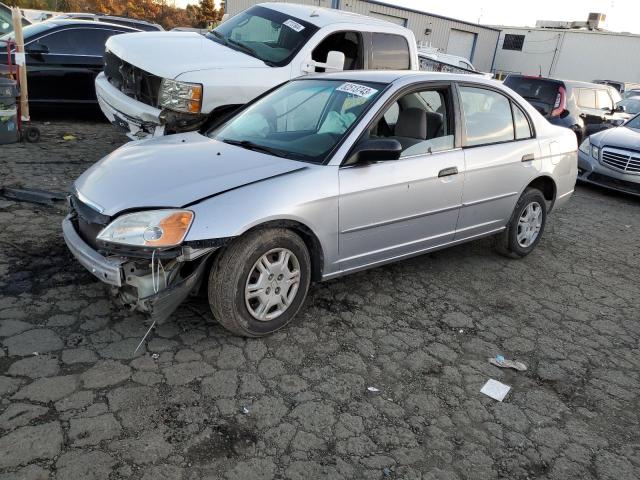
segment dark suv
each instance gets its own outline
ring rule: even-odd
[[[541,77],[510,75],[505,79],[504,84],[514,90],[531,104],[552,124],[569,128],[575,132],[578,138],[578,143],[591,134],[619,124],[629,116],[616,108],[616,103],[621,100],[618,93],[612,86],[592,83],[562,80]]]

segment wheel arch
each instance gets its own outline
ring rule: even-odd
[[[551,211],[555,202],[557,193],[557,186],[555,182],[551,177],[547,175],[543,175],[538,177],[534,179],[528,184],[526,188],[533,188],[537,189],[542,192],[545,199],[549,202],[549,206],[548,210]]]
[[[243,232],[240,236],[256,230],[271,228],[285,228],[291,230],[302,238],[310,254],[312,273],[311,277],[312,281],[321,281],[324,268],[324,252],[320,240],[311,228],[299,221],[290,219],[275,219],[263,222],[253,226],[247,230]]]

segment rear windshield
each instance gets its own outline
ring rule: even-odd
[[[504,84],[515,91],[525,99],[537,101],[549,105],[554,105],[556,100],[560,84],[553,81],[532,77],[515,77],[509,76],[504,82]]]

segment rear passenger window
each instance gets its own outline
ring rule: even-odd
[[[405,38],[398,35],[378,33],[373,33],[372,38],[372,62],[369,68],[380,70],[405,70],[410,68],[410,62],[409,47]]]
[[[504,142],[514,140],[514,126],[510,102],[508,98],[501,94],[491,90],[471,87],[461,87],[460,89],[463,107],[467,140],[467,146],[473,146]]]
[[[531,128],[528,119],[522,110],[517,106],[513,103],[513,109],[515,132],[515,137],[517,140],[531,138],[532,136]]]
[[[596,105],[596,91],[591,89],[578,89],[578,104],[580,107],[593,109],[597,108]]]

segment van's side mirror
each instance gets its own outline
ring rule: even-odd
[[[399,160],[403,148],[398,140],[389,138],[376,138],[374,139],[365,139],[356,144],[351,155],[345,164],[346,165],[364,164],[377,162]]]
[[[326,63],[318,62],[313,60],[309,60],[303,64],[302,71],[304,73],[315,73],[317,67],[324,68],[325,72],[340,71],[344,69],[345,60],[346,58],[343,52],[335,51],[329,51],[327,55],[327,59]]]
[[[624,113],[626,113],[627,109],[627,107],[623,105],[619,105],[615,108],[615,112]]]

